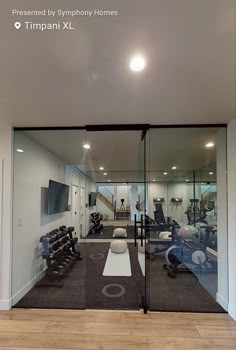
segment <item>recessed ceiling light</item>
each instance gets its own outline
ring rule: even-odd
[[[184,180],[187,182],[189,182],[189,179]]]
[[[156,182],[156,179],[153,179],[153,182]]]
[[[20,153],[23,153],[25,151],[21,149],[17,149],[16,151]]]
[[[92,148],[91,147],[90,144],[87,143],[83,145],[83,148],[88,149]]]
[[[103,170],[104,170],[104,166],[103,168],[102,166],[98,169]]]
[[[164,171],[163,175],[167,175],[169,173],[165,172]]]
[[[209,142],[204,146],[208,148],[214,147],[214,143],[213,142]]]
[[[138,55],[133,56],[130,61],[130,63],[129,65],[131,70],[135,72],[137,72],[141,71],[145,68],[146,64],[146,62],[144,56],[140,54],[136,54]]]
[[[107,175],[106,171],[105,173],[104,171],[104,175]]]
[[[111,180],[109,179],[106,181],[111,182]]]
[[[177,168],[178,167],[174,166],[173,165],[172,170],[176,170]]]
[[[209,175],[213,175],[215,173],[213,172],[209,172]]]

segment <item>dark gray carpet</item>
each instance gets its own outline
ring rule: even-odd
[[[41,287],[39,288],[36,286],[31,289],[14,307],[27,308],[44,308],[67,309],[86,309],[85,292],[85,268],[86,264],[85,259],[81,261],[77,261],[73,267],[72,271],[68,273],[66,277],[63,280],[65,286],[61,288],[53,287]],[[43,280],[47,279],[45,277]]]
[[[150,272],[149,276],[148,291],[150,306],[151,310],[165,311],[198,312],[225,312],[215,300],[200,283],[198,279],[194,274],[182,272],[178,273],[176,279],[168,278],[166,270],[161,266],[166,262],[163,254],[155,257],[154,261],[148,260],[148,268]],[[211,275],[208,276],[211,280]]]
[[[39,288],[36,286],[29,291],[14,307],[30,308],[85,309],[83,308],[96,309],[139,309],[141,306],[141,294],[144,289],[142,284],[142,291],[140,280],[143,280],[140,267],[137,260],[137,251],[133,246],[129,245],[131,263],[132,277],[103,277],[102,275],[110,244],[108,243],[90,243],[85,244],[81,244],[81,252],[83,257],[83,261],[78,261],[71,272],[63,279],[64,283],[64,288],[46,287]],[[102,289],[109,284],[119,284],[125,289],[125,293],[119,297],[107,297],[102,293]],[[120,292],[120,288],[116,286],[107,288],[107,292],[112,295],[116,294]]]
[[[83,260],[77,262],[73,269],[64,280],[64,288],[49,287],[39,288],[35,287],[24,296],[14,307],[34,308],[91,309],[139,309],[141,306],[141,297],[144,293],[144,281],[137,256],[137,249],[133,244],[129,244],[129,248],[131,263],[132,277],[106,277],[102,276],[105,263],[109,248],[109,243],[87,243],[81,245],[81,249]],[[211,312],[224,312],[224,310],[216,303],[214,299],[202,286],[194,275],[190,273],[179,273],[176,279],[172,279],[167,276],[167,272],[161,267],[165,261],[164,256],[156,256],[154,261],[147,260],[147,271],[149,271],[147,278],[147,294],[151,310],[162,311]],[[117,284],[121,285],[125,289],[125,293],[118,297],[108,297],[102,293],[103,288],[111,283],[116,285],[107,288],[108,293],[113,296],[121,291]]]
[[[90,234],[85,237],[85,239],[101,239],[99,238],[106,239],[114,239],[113,234],[113,230],[118,227],[116,227],[112,226],[104,226],[104,227],[100,233]],[[124,239],[134,239],[134,226],[123,226],[122,227],[122,222],[120,227],[119,225],[120,228],[123,228],[127,230],[127,237],[121,238]],[[118,236],[117,238],[119,239]]]
[[[137,260],[137,251],[133,244],[129,244],[129,252],[130,254],[132,277],[120,277],[102,276],[109,248],[109,243],[97,243],[99,244],[90,243],[86,245],[87,264],[86,269],[86,304],[88,309],[139,309],[141,306],[141,294],[140,281],[142,278],[141,270]],[[105,296],[101,291],[105,286],[111,284],[119,284],[125,288],[125,292],[122,296],[114,298]],[[120,289],[117,287],[111,288],[107,290],[111,294],[119,293]],[[91,259],[90,255],[94,256],[98,252],[105,255],[103,258],[95,259]]]

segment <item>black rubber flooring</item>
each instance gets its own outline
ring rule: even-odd
[[[164,256],[159,255],[155,257],[154,261],[148,261],[149,278],[148,279],[148,291],[150,310],[167,311],[194,312],[225,312],[206,289],[202,286],[197,277],[192,272],[183,272],[177,273],[176,279],[173,279],[167,276],[167,271],[162,266],[166,262]],[[211,279],[212,275],[209,275],[209,279]]]
[[[138,260],[137,248],[135,248],[133,243],[128,245],[130,254],[131,263],[132,277],[106,277],[102,276],[103,271],[109,248],[109,243],[89,243],[85,244],[81,244],[81,249],[83,260],[77,262],[73,269],[64,279],[64,288],[46,287],[38,288],[37,286],[33,287],[14,307],[32,308],[85,309],[139,309],[141,306],[141,297],[144,293],[144,280]],[[199,282],[197,278],[191,273],[182,273],[178,274],[176,279],[172,279],[168,277],[166,271],[161,267],[165,260],[163,256],[158,256],[152,261],[148,259],[147,268],[148,273],[146,282],[147,288],[147,295],[151,310],[160,311],[223,312],[225,312],[214,299]],[[103,294],[104,287],[109,296]]]
[[[109,226],[104,226],[101,232],[100,233],[90,234],[85,238],[87,239],[114,239],[113,234],[113,230],[118,227]],[[121,228],[123,228],[127,230],[127,237],[121,238],[124,239],[134,239],[134,226],[119,226]],[[117,237],[117,239],[121,239],[119,238]],[[122,223],[120,224],[122,225]]]

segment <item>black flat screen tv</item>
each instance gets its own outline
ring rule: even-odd
[[[69,190],[69,186],[52,180],[49,180],[48,195],[48,215],[52,214],[59,213],[66,211],[68,207]]]
[[[89,206],[91,207],[96,205],[96,192],[91,192],[89,195]]]

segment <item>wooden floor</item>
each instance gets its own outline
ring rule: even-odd
[[[8,312],[4,311],[0,312],[0,349],[28,349],[44,349],[121,350],[203,350],[236,349],[236,323],[226,314],[201,314],[179,313],[150,313],[146,315],[140,312],[100,311],[43,310],[19,309],[14,309]]]

